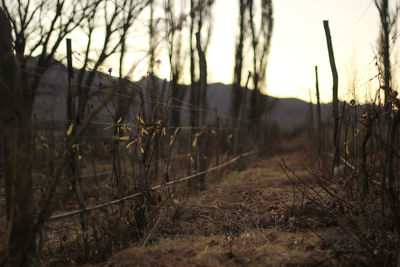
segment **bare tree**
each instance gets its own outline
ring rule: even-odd
[[[251,107],[249,117],[252,122],[253,122],[256,140],[258,140],[259,125],[261,116],[265,107],[261,102],[261,88],[266,81],[266,73],[268,62],[268,57],[270,49],[274,23],[273,14],[273,9],[272,0],[262,0],[260,9],[261,15],[259,25],[258,23],[259,29],[256,29],[257,26],[255,20],[255,6],[253,0],[248,0],[249,20],[249,24],[251,32],[251,38],[253,57],[252,68],[253,66],[253,83],[254,89],[251,95]]]
[[[157,1],[153,0],[150,0],[149,3],[150,14],[150,18],[148,26],[149,44],[149,67],[147,81],[147,92],[148,90],[147,97],[149,98],[151,107],[149,108],[153,111],[158,110],[156,109],[157,103],[157,99],[160,95],[159,89],[159,85],[156,81],[155,71],[157,64],[156,60],[156,56],[160,42],[161,42],[158,35],[156,30],[159,23],[160,19],[154,20],[154,14]]]
[[[385,139],[385,158],[384,171],[381,177],[381,195],[382,219],[385,213],[384,208],[385,204],[385,193],[389,194],[388,195],[392,210],[394,213],[394,219],[396,232],[399,234],[400,217],[398,213],[399,200],[394,188],[395,183],[394,178],[394,153],[395,141],[398,135],[397,130],[400,120],[399,112],[393,112],[392,106],[397,102],[395,91],[392,88],[391,66],[390,59],[391,34],[394,32],[400,9],[400,5],[398,2],[396,5],[393,13],[390,12],[389,0],[375,0],[375,5],[379,12],[381,25],[381,29],[379,41],[379,45],[381,65],[379,67],[380,71],[380,75],[383,75],[383,85],[381,82],[381,87],[384,91],[385,98],[384,102],[385,120],[384,141]],[[366,194],[368,189],[367,185],[365,185],[364,195]],[[368,183],[368,176],[366,175],[364,184]]]
[[[190,7],[191,13],[190,11],[189,33],[189,44],[190,66],[190,82],[191,86],[190,91],[190,102],[193,107],[196,103],[196,99],[198,99],[197,92],[197,87],[198,87],[195,75],[196,68],[195,61],[195,51],[193,41],[194,32],[194,28],[196,23],[195,8],[195,0],[190,0]],[[197,111],[192,109],[190,119],[192,127],[198,125],[198,118]]]
[[[99,2],[104,0],[89,1],[67,0],[58,0],[54,1],[48,0],[41,1],[21,0],[16,1],[12,0],[2,0],[3,7],[11,21],[12,29],[14,37],[14,47],[20,66],[23,75],[32,77],[29,83],[29,108],[32,110],[36,93],[43,75],[52,63],[59,47],[65,37],[70,33],[78,28],[83,22],[85,17],[89,16],[93,9],[95,9]],[[36,54],[38,54],[33,70],[27,70],[26,65],[27,59]]]
[[[381,25],[380,31],[379,44],[379,48],[383,78],[383,82],[382,89],[384,90],[385,98],[385,114],[386,119],[390,119],[390,115],[393,97],[393,92],[391,89],[391,74],[390,53],[390,49],[391,43],[390,37],[394,30],[397,22],[400,8],[400,4],[397,4],[393,13],[390,13],[389,0],[374,0],[379,13]]]
[[[24,80],[12,48],[12,40],[10,23],[5,12],[0,7],[0,33],[2,37],[0,44],[0,56],[1,60],[0,69],[0,123],[2,135],[4,143],[3,149],[4,155],[3,170],[5,182],[6,200],[6,211],[8,227],[7,238],[5,252],[0,259],[0,265],[15,266],[27,266],[31,265],[33,256],[35,251],[33,207],[32,200],[32,164],[31,141],[31,125],[30,121],[31,113],[29,106],[30,97],[28,93],[26,80]]]
[[[182,29],[185,23],[186,17],[183,13],[184,1],[181,2],[181,7],[179,13],[177,14],[176,8],[172,1],[168,0],[166,3],[164,11],[165,11],[167,27],[166,26],[167,35],[169,38],[168,48],[168,52],[170,68],[171,76],[170,74],[171,80],[170,85],[172,100],[171,104],[172,108],[172,116],[171,121],[173,127],[178,127],[181,125],[180,118],[180,114],[182,103],[186,93],[183,89],[184,88],[178,84],[181,82],[182,72],[184,63],[184,56],[182,48],[182,42],[183,38]]]
[[[86,32],[87,42],[83,65],[80,71],[76,85],[78,105],[75,110],[69,110],[69,116],[74,120],[70,127],[75,130],[66,135],[72,135],[67,145],[67,151],[72,150],[72,144],[77,144],[82,133],[87,127],[89,123],[110,98],[112,94],[108,93],[103,102],[89,114],[85,111],[91,86],[98,70],[105,60],[113,54],[120,52],[122,63],[125,52],[126,35],[138,14],[147,4],[146,0],[112,1],[99,0],[93,1],[88,0],[82,1],[71,0],[43,1],[17,0],[19,1],[2,0],[2,4],[5,11],[1,13],[1,28],[3,37],[1,43],[3,51],[2,60],[8,60],[0,65],[8,67],[1,70],[1,99],[7,101],[0,101],[2,136],[4,143],[4,174],[6,182],[6,202],[9,227],[8,240],[5,257],[1,260],[12,266],[28,266],[32,264],[35,247],[35,234],[51,213],[51,207],[50,203],[62,169],[68,162],[67,158],[57,169],[57,176],[37,207],[37,215],[33,222],[32,181],[31,122],[31,114],[36,93],[43,75],[51,65],[55,57],[59,55],[57,51],[65,36],[74,31]],[[98,43],[93,42],[95,28],[100,29],[101,19],[103,19],[104,31],[103,40],[98,57],[93,58],[91,53]],[[27,58],[35,54],[39,54],[32,71],[27,69]],[[80,208],[84,201],[81,197],[82,191],[77,192]],[[79,171],[74,171],[73,178],[79,177]],[[85,73],[88,67],[92,68],[90,74]],[[14,57],[12,48],[15,49],[17,61]],[[16,40],[11,44],[12,34]],[[12,25],[7,21],[9,17]],[[70,107],[75,106],[71,103]]]
[[[190,64],[190,84],[191,82],[190,99],[191,105],[194,107],[199,107],[200,95],[200,86],[199,82],[200,78],[200,71],[197,63],[199,59],[196,55],[196,44],[195,33],[201,32],[200,40],[203,52],[206,54],[210,42],[212,29],[212,0],[190,0],[190,19],[189,30]],[[198,127],[199,123],[199,112],[198,108],[193,108],[191,114],[191,125],[194,127]],[[201,15],[201,22],[199,21]]]
[[[100,68],[108,58],[119,51],[120,57],[119,77],[122,77],[123,64],[126,51],[126,37],[134,21],[138,15],[148,4],[147,0],[111,1],[98,0],[84,19],[83,17],[83,22],[79,29],[86,37],[86,41],[85,50],[83,54],[82,66],[79,70],[78,77],[75,82],[76,108],[72,113],[74,114],[73,122],[76,128],[85,120],[86,114],[86,110],[89,99],[90,93],[94,88],[92,86]],[[101,46],[98,46],[98,36],[95,30],[103,31]],[[92,57],[91,52],[98,50],[98,56]],[[79,177],[79,171],[71,175],[69,176]],[[109,69],[110,75],[113,69]],[[99,25],[104,25],[101,29]],[[93,38],[96,38],[96,42],[94,42]],[[88,72],[88,67],[91,70]]]
[[[246,36],[247,38],[246,31],[247,27],[246,26],[247,4],[247,0],[239,0],[239,34],[238,39],[236,44],[235,59],[234,73],[232,90],[231,109],[231,114],[236,118],[239,114],[239,108],[242,104],[240,102],[245,101],[248,99],[243,99],[243,93],[241,85],[242,81],[243,65],[243,52]]]
[[[87,41],[86,44],[83,65],[79,71],[78,78],[76,82],[77,102],[77,107],[74,113],[75,117],[73,123],[78,128],[86,118],[89,96],[93,88],[93,84],[99,69],[109,57],[120,51],[120,64],[123,64],[124,56],[126,52],[126,37],[133,23],[138,15],[148,4],[148,0],[132,0],[124,1],[102,1],[98,3],[89,16],[85,18],[85,23],[80,29],[85,32]],[[114,121],[117,125],[114,128],[115,140],[113,144],[114,151],[113,158],[113,172],[117,188],[118,194],[122,194],[123,185],[123,181],[121,173],[121,167],[118,136],[121,132],[120,125],[125,118],[131,99],[125,100],[117,98],[117,108]],[[82,188],[80,171],[75,164],[71,164],[75,172],[71,178],[77,181],[78,187],[73,188],[76,194],[80,208],[84,209],[85,195]],[[99,29],[104,31],[102,35],[103,41],[101,46],[97,47],[98,36],[95,37],[96,31],[96,26],[102,22],[105,26]],[[127,87],[123,80],[120,79],[116,86],[121,94],[127,94]],[[81,226],[84,233],[86,234],[86,214],[81,214]],[[84,256],[87,257],[88,253],[86,235],[83,240]],[[75,135],[77,147],[82,149],[82,143],[79,137]],[[98,51],[98,56],[95,58],[90,57],[93,50]],[[119,77],[122,78],[122,65],[120,69]],[[109,69],[109,74],[112,74],[112,69]],[[88,66],[91,70],[87,73]],[[93,41],[96,37],[96,42]]]
[[[32,77],[29,84],[30,108],[32,110],[35,96],[43,75],[51,65],[54,59],[60,55],[58,51],[61,43],[68,34],[79,31],[86,35],[86,43],[83,62],[76,84],[79,95],[79,100],[77,116],[79,121],[83,119],[90,89],[97,72],[106,59],[117,52],[121,52],[120,63],[120,75],[122,71],[122,64],[126,49],[126,38],[128,31],[139,14],[147,5],[149,0],[108,1],[102,0],[55,0],[32,1],[28,0],[2,0],[3,7],[11,21],[13,33],[15,40],[13,45],[23,74],[28,77]],[[33,70],[26,70],[27,58],[39,53]],[[95,43],[93,41],[95,30],[101,28],[104,24],[103,40],[99,43],[97,34]],[[94,57],[91,53],[94,49],[99,50],[98,56]],[[87,67],[91,67],[90,75],[86,75]]]
[[[83,65],[80,71],[77,83],[77,88],[79,100],[77,114],[77,124],[85,117],[86,106],[89,99],[89,92],[100,66],[104,63],[107,58],[116,53],[122,47],[122,53],[125,54],[125,48],[126,36],[137,16],[148,4],[148,0],[134,0],[124,1],[102,1],[98,6],[98,8],[94,9],[90,16],[86,17],[84,25],[82,29],[86,34],[87,39]],[[96,36],[96,43],[93,42],[96,26],[99,22],[100,17],[104,22],[102,46],[96,47],[98,41]],[[97,58],[91,58],[89,53],[94,49],[99,51]],[[86,69],[90,66],[91,70],[86,76]]]
[[[192,131],[192,135],[196,140],[196,170],[200,172],[205,170],[207,165],[206,158],[206,154],[207,146],[205,138],[206,133],[203,128],[205,125],[206,120],[207,80],[207,67],[206,56],[207,50],[210,40],[212,28],[212,7],[213,1],[207,0],[199,0],[196,4],[191,0],[191,12],[190,39],[191,77],[191,103],[194,108],[191,114]],[[193,181],[190,185],[194,191],[205,189],[205,176],[201,175],[197,181]],[[196,36],[196,51],[197,49],[198,79],[196,76],[195,69],[196,59],[193,48],[193,35],[195,27],[197,25]]]

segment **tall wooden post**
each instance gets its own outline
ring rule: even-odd
[[[333,144],[335,148],[337,147],[338,137],[338,119],[339,121],[338,114],[338,75],[335,62],[333,49],[331,40],[331,36],[329,26],[329,22],[325,20],[323,22],[326,38],[328,50],[331,69],[332,73],[333,81],[333,88],[332,86],[333,92],[332,104],[333,112],[334,127],[333,140]]]
[[[76,151],[72,147],[71,140],[75,134],[76,129],[75,114],[76,116],[75,108],[76,110],[75,103],[75,94],[73,84],[73,77],[72,54],[72,48],[71,39],[66,38],[66,42],[67,62],[68,80],[67,103],[67,122],[66,129],[67,127],[66,144],[66,149],[68,154],[69,160],[67,172],[67,176],[71,182],[70,186],[75,192],[76,186],[76,178],[77,180],[76,174],[77,170],[76,169],[76,164],[78,160],[77,158]]]
[[[309,96],[310,100],[309,104],[310,112],[309,110],[310,114],[310,118],[309,116],[310,122],[309,122],[310,124],[310,133],[313,134],[314,130],[314,110],[312,100],[312,95],[311,88],[309,88]]]
[[[75,102],[72,81],[73,81],[73,77],[72,56],[72,48],[71,39],[66,39],[67,59],[68,80],[67,105],[67,118],[69,122],[68,125],[69,127],[69,123],[74,119],[75,114]]]
[[[81,182],[80,171],[80,163],[79,159],[80,141],[74,146],[72,143],[72,139],[75,138],[77,126],[76,114],[75,95],[73,83],[72,51],[71,39],[66,39],[67,60],[68,80],[67,105],[67,120],[68,118],[66,137],[66,148],[68,155],[69,160],[68,164],[67,173],[69,180],[72,180],[71,185],[72,189],[75,193],[79,204],[79,209],[85,209],[85,203],[84,194]],[[83,234],[82,238],[83,252],[85,259],[89,256],[89,249],[87,231],[87,223],[86,214],[80,214],[80,221]],[[78,183],[78,189],[77,186],[77,181]]]
[[[220,163],[220,119],[217,108],[215,108],[214,111],[216,118],[215,128],[216,130],[216,153],[215,157],[216,161],[216,165],[217,167]],[[219,168],[219,170],[217,170],[217,178],[220,179],[221,177],[222,172]]]
[[[320,96],[319,88],[318,71],[318,66],[315,66],[315,70],[316,88],[317,106],[317,124],[318,130],[318,153],[322,152],[321,151],[321,140],[322,132],[321,134],[322,129],[321,120],[321,115]]]

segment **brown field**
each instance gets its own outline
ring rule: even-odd
[[[332,239],[335,228],[326,221],[318,219],[318,214],[313,214],[311,209],[307,212],[307,203],[302,206],[304,210],[297,209],[298,204],[293,204],[293,187],[278,163],[284,158],[287,165],[299,175],[310,182],[309,175],[304,166],[304,156],[300,153],[285,153],[281,157],[275,156],[263,160],[251,162],[246,170],[227,172],[220,181],[210,179],[207,190],[187,199],[174,199],[171,206],[161,210],[156,223],[153,228],[140,244],[132,244],[131,248],[118,252],[105,262],[90,266],[289,266],[293,265],[307,266],[333,264],[330,250],[326,242],[321,240]]]

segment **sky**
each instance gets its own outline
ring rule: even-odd
[[[368,95],[366,91],[368,80],[377,74],[374,57],[379,30],[379,15],[372,0],[274,0],[274,7],[275,23],[267,74],[268,84],[267,94],[277,97],[294,97],[309,101],[309,88],[315,96],[315,75],[314,66],[318,64],[319,72],[319,80],[322,102],[329,102],[332,96],[332,78],[323,23],[323,20],[328,20],[330,28],[337,67],[339,74],[339,98],[344,99],[354,98],[349,81],[354,80],[354,72],[359,74],[355,77],[358,89],[356,99],[363,102]],[[215,13],[215,26],[213,34],[213,38],[208,56],[208,62],[211,69],[211,80],[226,83],[231,83],[234,48],[232,44],[236,41],[237,25],[238,1],[226,0],[216,0]],[[375,85],[373,80],[371,87]],[[317,98],[313,97],[314,103]]]
[[[378,85],[374,55],[377,50],[377,43],[379,32],[379,16],[373,0],[274,0],[274,28],[267,72],[267,94],[275,97],[284,98],[293,97],[309,101],[311,92],[312,100],[316,104],[315,89],[315,68],[318,64],[321,101],[327,103],[332,99],[332,79],[325,34],[322,21],[328,19],[331,33],[337,69],[339,74],[339,98],[348,101],[352,99],[360,102],[371,101]],[[227,84],[232,83],[235,44],[238,32],[238,0],[215,0],[212,39],[207,53],[208,73],[208,83],[220,82]],[[145,48],[148,43],[145,26],[148,19],[148,13],[144,12],[139,21],[135,23],[135,32],[131,35],[133,39],[129,42],[131,54],[127,57],[129,62],[141,62],[133,73],[134,78],[138,79],[146,74],[147,63]],[[169,78],[169,69],[168,60],[164,51],[158,53],[159,65],[157,74],[163,78]],[[397,49],[400,37],[393,44],[394,83],[396,80],[396,69],[400,64],[396,65],[400,58]],[[390,0],[392,5],[396,0]],[[164,34],[160,31],[160,37]],[[357,90],[353,91],[354,85]]]

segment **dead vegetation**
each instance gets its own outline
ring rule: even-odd
[[[232,116],[207,109],[207,65],[206,54],[211,32],[213,0],[190,1],[190,12],[176,11],[170,0],[164,8],[166,33],[172,39],[168,41],[172,84],[155,85],[157,35],[153,1],[124,1],[122,7],[115,1],[96,0],[94,4],[72,5],[72,13],[63,15],[64,0],[55,6],[40,4],[32,10],[27,0],[24,14],[11,12],[15,6],[12,1],[5,1],[3,18],[12,22],[6,34],[11,36],[11,25],[21,47],[8,40],[6,50],[1,53],[18,67],[1,72],[1,153],[2,190],[0,222],[4,226],[0,232],[0,265],[21,266],[36,264],[46,266],[93,264],[104,266],[149,266],[202,265],[206,266],[357,265],[393,265],[400,260],[398,251],[400,242],[398,129],[400,118],[398,92],[392,88],[390,68],[389,37],[398,16],[389,13],[387,0],[375,1],[381,20],[381,50],[376,58],[378,88],[375,99],[362,105],[352,99],[351,106],[339,103],[337,96],[337,76],[328,24],[324,22],[334,77],[333,126],[323,125],[319,114],[317,135],[313,129],[312,104],[308,132],[293,133],[291,141],[279,146],[280,136],[272,131],[268,116],[271,105],[260,95],[264,85],[273,26],[272,0],[264,0],[257,9],[252,1],[240,1],[240,35],[236,47],[234,87]],[[71,39],[67,41],[68,87],[66,117],[57,128],[54,121],[43,121],[40,128],[31,117],[36,92],[45,73],[49,69],[59,44],[84,21],[88,22],[86,52],[77,79],[73,79]],[[122,72],[128,31],[136,15],[150,6],[150,62],[146,88],[141,88],[124,77]],[[27,36],[20,32],[10,15],[27,17],[40,21],[39,27],[29,26],[42,37],[29,56],[42,46],[42,52],[33,71],[27,71],[24,52]],[[95,19],[99,7],[114,8],[114,13],[104,16],[106,33],[103,48],[92,69],[88,72]],[[119,78],[110,78],[107,86],[95,80],[105,61],[119,50]],[[253,64],[244,89],[242,86],[242,72],[250,66],[243,66],[243,44],[252,43]],[[185,103],[180,77],[184,77],[183,56],[190,57],[190,101]],[[46,34],[41,15],[53,7],[56,11],[52,22],[62,26],[56,31],[52,25]],[[190,50],[185,56],[181,50],[182,29],[188,18]],[[190,113],[190,126],[183,126],[180,120],[182,106]],[[59,31],[59,37],[54,47],[48,44],[51,35]],[[246,96],[250,78],[254,89],[248,100]],[[260,24],[255,23],[255,11],[261,11]],[[95,122],[103,109],[108,117]],[[92,96],[102,100],[97,105],[89,100]],[[68,16],[73,25],[62,24]],[[115,43],[110,42],[118,32],[120,36]],[[111,77],[113,68],[105,68]],[[246,19],[250,31],[246,32]],[[226,120],[220,124],[222,114]]]
[[[324,215],[307,203],[302,205],[293,203],[293,187],[278,164],[280,157],[275,156],[256,162],[250,163],[250,167],[243,171],[235,171],[226,175],[207,190],[185,199],[175,199],[160,211],[156,227],[146,242],[132,244],[131,248],[117,253],[108,261],[96,266],[245,266],[266,266],[296,265],[305,266],[329,265],[335,263],[329,241],[334,239],[338,225],[327,219],[323,221]],[[283,155],[286,161],[300,176],[308,180],[309,174],[302,164],[303,155],[294,153]]]

